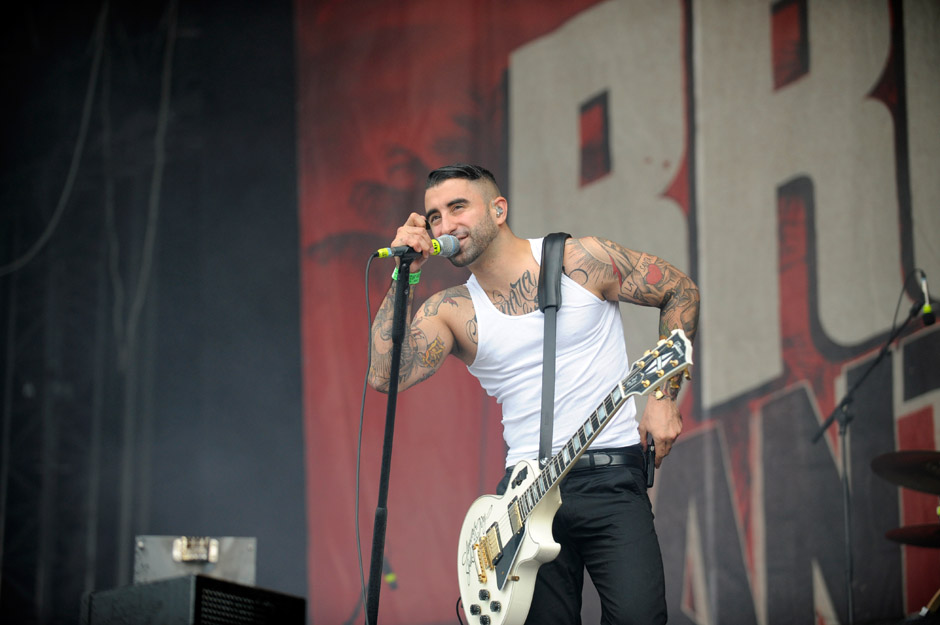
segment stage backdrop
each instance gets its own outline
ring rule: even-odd
[[[329,2],[298,0],[299,150],[311,618],[316,623],[362,623],[356,537],[356,447],[368,335],[363,274],[369,252],[388,243],[409,212],[422,210],[426,171],[454,161],[481,162],[496,173],[509,200],[511,227],[523,237],[564,229],[576,235],[599,234],[668,259],[691,274],[701,287],[703,305],[693,381],[683,393],[686,429],[658,476],[653,495],[666,572],[671,624],[848,622],[840,442],[834,425],[816,445],[812,436],[852,388],[848,434],[855,622],[898,617],[922,607],[940,585],[938,552],[890,543],[883,534],[895,527],[936,521],[936,497],[901,489],[873,474],[869,462],[880,454],[900,449],[937,449],[940,372],[940,332],[915,319],[879,365],[867,374],[895,324],[903,323],[920,289],[910,272],[922,267],[940,292],[940,42],[940,4],[931,0],[621,1],[549,3],[531,0],[450,3],[428,0]],[[433,379],[400,395],[391,476],[381,623],[418,625],[455,622],[457,529],[470,501],[493,488],[504,470],[499,410],[457,360],[451,359]],[[366,400],[359,516],[364,568],[368,568],[385,418],[385,396],[370,391]],[[631,357],[656,339],[656,311],[623,308]],[[431,261],[417,290],[419,300],[468,275],[443,261]],[[371,271],[372,312],[388,287],[391,263]],[[596,623],[596,598],[586,593],[585,616]]]

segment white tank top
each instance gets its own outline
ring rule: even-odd
[[[557,319],[555,400],[552,453],[557,453],[619,381],[626,377],[629,367],[618,303],[602,300],[563,274],[561,278],[562,300]],[[510,316],[497,310],[472,274],[467,283],[474,307],[478,326],[478,343],[475,361],[467,368],[480,382],[483,387],[502,407],[504,439],[508,447],[506,465],[511,466],[523,459],[537,459],[540,434],[541,386],[544,328],[544,314],[538,310],[524,315]],[[593,449],[629,446],[639,442],[635,404],[632,397],[592,444]],[[532,253],[538,264],[541,255],[542,239],[530,239]]]

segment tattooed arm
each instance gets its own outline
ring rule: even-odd
[[[403,390],[427,378],[437,370],[448,353],[454,349],[454,335],[446,315],[439,314],[447,292],[441,292],[431,297],[412,320],[414,292],[414,288],[409,290],[406,318],[412,321],[406,328],[403,339],[399,378],[399,390]],[[381,305],[371,328],[371,363],[368,379],[369,385],[382,392],[388,392],[392,363],[392,331],[396,285],[394,281]],[[425,217],[416,213],[411,213],[404,224],[398,230],[391,246],[407,245],[423,254],[414,260],[410,266],[411,272],[418,272],[428,256],[431,242]]]
[[[578,239],[569,239],[566,246],[565,258],[566,272],[569,276],[604,299],[660,308],[659,335],[666,336],[675,328],[682,328],[690,339],[694,338],[697,328],[699,305],[699,295],[698,288],[689,277],[665,260],[652,255],[627,249],[618,244],[602,238],[586,237]]]
[[[476,322],[466,286],[456,286],[437,293],[427,300],[416,314],[407,329],[403,340],[399,378],[399,391],[404,390],[428,378],[437,371],[448,354],[453,354],[466,362],[476,343]],[[395,284],[393,284],[378,312],[372,327],[372,361],[368,381],[373,388],[382,392],[388,391],[391,372],[392,354],[392,328]],[[409,295],[408,314],[410,318],[413,295],[413,290]]]
[[[606,239],[591,237],[567,240],[565,254],[565,272],[573,279],[604,299],[660,308],[659,336],[667,336],[676,328],[682,328],[690,340],[694,338],[697,328],[699,308],[699,293],[697,287],[689,277],[669,263],[658,257],[628,249]],[[663,400],[648,399],[638,430],[643,448],[647,446],[647,434],[651,435],[655,447],[657,468],[669,453],[682,428],[682,419],[675,396],[666,395]]]

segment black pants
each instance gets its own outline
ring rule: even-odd
[[[553,537],[561,546],[559,557],[539,568],[532,604],[526,621],[526,625],[580,625],[584,568],[588,571],[600,597],[603,625],[654,625],[667,621],[662,558],[654,526],[651,505],[646,492],[646,481],[642,469],[618,466],[571,471],[561,484],[562,504],[553,521]],[[505,492],[510,475],[508,471],[496,490],[499,495]]]

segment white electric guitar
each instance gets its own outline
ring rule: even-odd
[[[486,495],[479,497],[470,507],[460,530],[457,563],[461,600],[469,623],[484,625],[517,625],[523,623],[529,610],[538,568],[557,557],[561,546],[552,539],[552,519],[562,503],[558,484],[601,431],[632,395],[646,395],[691,365],[692,346],[684,332],[678,329],[634,363],[628,376],[615,386],[561,450],[540,470],[536,462],[524,460],[515,465],[506,491],[502,496]]]

